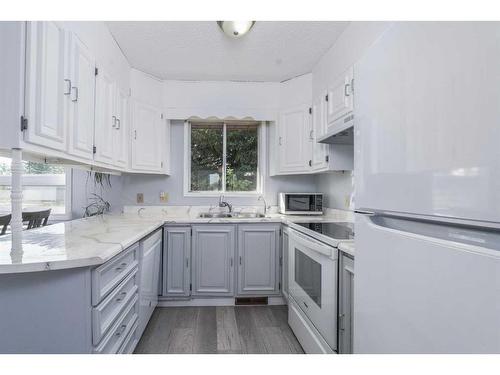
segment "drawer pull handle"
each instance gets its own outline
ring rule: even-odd
[[[120,329],[114,334],[118,337],[120,337],[126,328],[127,326],[128,325],[124,324],[120,326]]]
[[[116,299],[116,302],[120,302],[126,297],[127,293],[128,292],[122,292],[118,295],[120,296]]]
[[[122,271],[127,265],[127,263],[121,263],[120,266],[115,268],[116,271]]]

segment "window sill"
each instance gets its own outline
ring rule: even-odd
[[[229,193],[231,192],[218,192],[214,193],[206,192],[184,192],[184,197],[188,197],[211,198],[217,198],[221,196],[222,194],[224,197],[231,198],[256,198],[262,195],[264,194],[261,192],[243,192],[239,193],[235,192]]]

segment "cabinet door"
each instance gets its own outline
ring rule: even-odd
[[[312,169],[315,171],[327,170],[328,166],[328,145],[317,142],[318,138],[324,134],[325,134],[327,125],[326,120],[326,102],[323,95],[317,97],[312,106]]]
[[[112,77],[105,69],[99,68],[96,78],[96,97],[95,120],[95,143],[96,151],[94,160],[112,165],[114,160],[113,143],[113,137],[116,135],[115,130],[116,123],[115,108],[115,83]]]
[[[129,125],[129,97],[125,91],[121,90],[116,90],[116,116],[115,131],[113,139],[114,139],[114,153],[115,165],[125,168],[128,164],[129,159],[128,154],[130,140]]]
[[[158,302],[158,281],[160,270],[159,266],[160,262],[162,243],[162,237],[155,233],[147,240],[143,241],[142,246],[142,256],[140,270],[140,280],[139,297],[140,301],[139,306],[139,332],[142,334]],[[153,236],[156,238],[154,242],[150,241]]]
[[[283,294],[288,300],[288,286],[289,282],[288,277],[288,272],[289,252],[288,247],[289,249],[289,238],[288,227],[284,227],[282,233],[281,259],[282,287]]]
[[[234,285],[234,269],[235,241],[235,227],[231,225],[226,226],[213,224],[211,225],[199,225],[193,226],[193,242],[192,246],[193,256],[193,295],[230,296],[234,295],[233,287]]]
[[[329,124],[339,118],[352,111],[353,109],[353,91],[352,87],[353,81],[353,68],[351,67],[345,72],[337,77],[331,84],[328,89],[327,100],[327,120]]]
[[[340,301],[339,310],[339,351],[344,354],[353,353],[352,334],[353,336],[353,310],[354,272],[354,260],[342,253],[340,261],[341,270],[340,271],[340,294],[339,303]]]
[[[280,226],[273,224],[248,224],[248,225],[238,225],[238,294],[265,295],[270,295],[279,293],[278,282],[279,284],[279,232]]]
[[[93,159],[94,131],[94,123],[95,63],[95,59],[90,53],[87,47],[81,42],[77,36],[73,34],[71,38],[70,69],[71,85],[69,99],[69,120],[68,124],[69,142],[68,153],[88,159]]]
[[[163,123],[161,111],[154,107],[135,101],[133,106],[132,153],[132,169],[148,171],[161,171],[163,156],[161,151],[162,149],[162,142],[166,142],[162,128]]]
[[[65,151],[67,146],[66,137],[67,126],[65,112],[69,103],[70,85],[68,63],[69,46],[68,35],[56,22],[28,22],[27,34],[26,77],[26,90],[25,97],[26,115],[29,121],[27,130],[25,134],[25,141],[58,150]]]
[[[191,270],[191,227],[165,227],[164,234],[163,273],[163,281],[164,279],[163,292],[164,296],[190,296]]]
[[[278,129],[279,161],[279,173],[285,173],[289,172],[302,173],[310,171],[309,163],[311,160],[311,143],[310,139],[311,131],[309,108],[308,106],[302,106],[284,111],[280,114],[280,119]]]

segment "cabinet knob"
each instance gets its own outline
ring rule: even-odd
[[[350,86],[350,85],[348,82],[346,85],[345,83],[344,89],[344,93],[345,97],[351,96],[350,95],[349,93],[348,90]]]
[[[73,86],[72,88],[71,86],[71,89],[74,94],[73,98],[72,99],[71,98],[72,102],[77,102],[79,97],[79,94],[78,87]]]
[[[64,79],[64,83],[65,82],[68,84],[66,89],[64,93],[64,95],[70,95],[71,93],[71,88],[72,84],[70,79]]]
[[[122,324],[119,329],[119,331],[118,329],[115,333],[115,335],[118,337],[120,337],[126,328],[127,326],[126,324]]]
[[[126,290],[125,292],[121,292],[119,295],[119,296],[116,300],[116,302],[120,302],[126,297],[127,293]]]

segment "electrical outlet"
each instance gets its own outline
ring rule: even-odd
[[[344,205],[347,210],[350,206],[350,195],[346,195],[344,199]]]
[[[137,203],[142,203],[140,204],[144,203],[144,197],[143,193],[137,193],[137,199],[136,197]]]
[[[162,203],[166,203],[168,202],[169,194],[166,192],[160,192],[159,197],[160,202]]]

